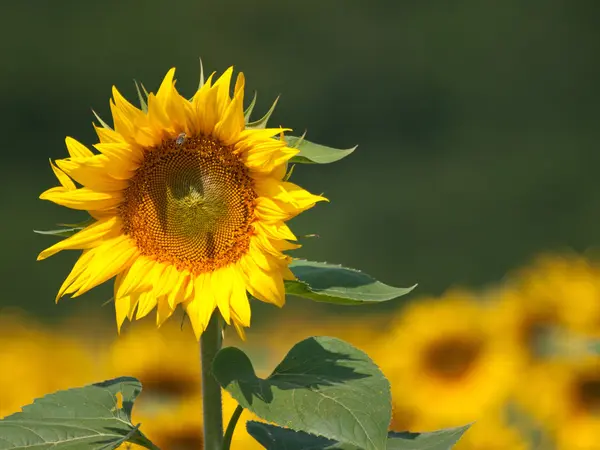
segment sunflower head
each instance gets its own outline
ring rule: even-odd
[[[440,299],[422,300],[407,307],[393,323],[386,345],[380,350],[389,356],[383,365],[384,371],[392,381],[393,396],[396,400],[395,409],[413,417],[413,424],[407,424],[413,428],[435,423],[439,426],[452,426],[478,419],[485,411],[502,402],[506,397],[516,374],[516,360],[512,343],[506,342],[497,333],[497,320],[492,309],[466,293],[455,291]]]
[[[585,358],[570,358],[556,359],[533,367],[527,375],[528,382],[519,386],[516,395],[519,406],[547,428],[554,436],[558,449],[572,449],[577,448],[594,449],[598,448],[598,431],[600,427],[600,356],[589,356]]]
[[[75,297],[116,276],[114,298],[119,329],[125,319],[142,318],[156,307],[159,326],[182,304],[199,338],[215,309],[240,332],[251,323],[247,292],[260,300],[280,306],[285,302],[284,279],[294,279],[288,267],[291,258],[283,252],[298,247],[295,236],[284,222],[326,198],[309,193],[286,179],[287,163],[299,151],[286,145],[282,128],[248,128],[244,111],[244,76],[240,72],[231,93],[232,67],[214,82],[212,74],[191,99],[183,98],[175,88],[174,68],[168,72],[156,94],[150,93],[140,109],[132,105],[114,88],[111,103],[114,129],[103,122],[95,127],[99,140],[93,151],[70,137],[66,139],[69,157],[50,164],[61,185],[44,192],[40,197],[69,208],[87,211],[94,219],[81,231],[43,251],[37,259],[43,259],[67,248],[84,251],[60,289],[57,298],[69,294]]]

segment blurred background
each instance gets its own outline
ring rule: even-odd
[[[600,4],[590,1],[547,0],[486,2],[472,0],[418,2],[410,1],[197,2],[117,1],[92,2],[23,0],[0,5],[0,49],[4,62],[0,77],[0,120],[4,146],[0,196],[5,211],[1,236],[0,365],[14,369],[0,375],[0,417],[44,393],[121,374],[138,375],[146,385],[138,413],[149,435],[166,449],[199,448],[196,346],[188,327],[173,319],[168,327],[155,332],[152,319],[129,327],[117,338],[112,304],[103,305],[111,296],[110,282],[79,299],[54,305],[54,295],[78,255],[70,251],[38,264],[35,256],[56,239],[31,232],[81,220],[80,214],[37,199],[41,191],[56,184],[47,159],[65,157],[64,136],[72,136],[91,146],[95,141],[92,110],[109,120],[108,100],[113,83],[131,100],[136,100],[133,78],[155,91],[169,67],[176,66],[179,91],[191,96],[198,82],[198,57],[202,57],[206,71],[222,71],[231,64],[245,73],[249,92],[258,91],[257,118],[282,94],[271,123],[290,127],[312,141],[344,149],[359,144],[356,153],[333,165],[296,167],[293,181],[332,199],[301,216],[291,225],[297,234],[317,233],[321,237],[307,240],[297,256],[355,266],[391,285],[420,285],[411,298],[369,308],[330,307],[292,298],[284,310],[253,304],[253,326],[244,345],[267,374],[297,339],[316,334],[334,334],[368,351],[392,381],[395,397],[393,429],[426,430],[478,420],[461,445],[466,449],[600,449],[600,361],[588,344],[600,336],[600,275],[595,254],[600,239],[599,102]],[[252,448],[240,426],[240,448]]]

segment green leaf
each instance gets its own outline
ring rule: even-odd
[[[158,449],[131,422],[131,414],[134,400],[141,391],[141,384],[136,378],[122,377],[83,387],[60,391],[35,400],[33,404],[22,407],[22,411],[6,417],[0,421],[0,450],[9,450],[34,448],[38,450],[52,449],[85,450],[96,449],[108,450],[113,449],[126,441],[140,445],[152,450]]]
[[[333,440],[264,423],[253,421],[248,421],[246,427],[249,434],[268,450],[360,450],[361,448],[351,444],[341,444]],[[393,432],[388,432],[387,450],[448,450],[455,444],[468,428],[467,426],[427,433]]]
[[[351,154],[357,147],[357,146],[347,149],[337,149],[310,142],[303,138],[305,137],[285,136],[285,140],[289,147],[300,149],[300,152],[289,160],[290,163],[323,164],[331,163],[338,161]]]
[[[302,431],[368,450],[381,450],[386,448],[387,428],[391,418],[390,384],[379,369],[364,352],[339,339],[328,337],[312,337],[295,345],[267,379],[261,379],[256,376],[251,362],[244,352],[236,348],[225,348],[218,353],[213,364],[213,373],[221,385],[236,399],[239,404],[267,421],[298,431]]]
[[[445,429],[432,432],[417,433],[407,432],[391,432],[389,433],[387,450],[447,450],[453,447],[468,429],[470,425],[465,426]]]
[[[332,264],[302,260],[294,260],[289,266],[298,280],[285,282],[286,294],[308,298],[315,301],[351,305],[381,302],[390,300],[407,294],[413,290],[416,286],[405,288],[392,287],[376,280],[361,271]]]

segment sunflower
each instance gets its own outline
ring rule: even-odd
[[[231,97],[230,90],[233,69],[229,68],[215,82],[212,74],[189,101],[175,89],[174,68],[168,72],[156,94],[150,93],[140,109],[132,105],[113,86],[113,99],[110,103],[115,130],[104,124],[95,127],[99,140],[94,152],[74,139],[65,138],[70,157],[56,161],[51,167],[62,185],[44,192],[40,197],[69,208],[88,211],[94,220],[81,231],[41,252],[37,260],[44,259],[62,250],[75,249],[83,252],[59,290],[57,299],[68,294],[76,297],[115,276],[114,295],[117,324],[120,328],[125,319],[141,318],[157,307],[157,325],[162,324],[181,303],[189,317],[197,339],[203,333],[214,310],[218,309],[227,324],[233,324],[240,334],[249,325],[251,313],[247,293],[262,301],[280,306],[285,302],[284,279],[295,278],[288,267],[291,258],[283,252],[297,248],[296,238],[284,222],[326,198],[313,194],[286,180],[287,163],[298,151],[287,146],[283,136],[284,128],[248,128],[243,107],[245,78],[240,72]]]
[[[557,450],[600,450],[600,440],[598,440],[598,430],[600,430],[600,357],[596,356],[580,359],[568,359],[549,361],[534,368],[528,375],[527,382],[523,383],[517,393],[516,398],[519,405],[526,411],[547,427],[554,434]]]
[[[497,333],[498,319],[490,306],[479,301],[467,293],[454,291],[439,299],[425,299],[415,302],[403,309],[382,343],[379,352],[373,355],[391,382],[394,405],[393,429],[422,429],[429,423],[435,423],[439,426],[459,425],[476,420],[489,409],[498,405],[505,399],[513,384],[517,370],[516,349],[511,341],[506,341]]]
[[[533,327],[543,328],[548,326],[565,328],[575,332],[596,334],[600,328],[600,269],[587,259],[578,255],[569,255],[544,255],[537,258],[534,263],[517,273],[513,276],[511,288],[515,289],[521,298],[520,305],[526,318]]]

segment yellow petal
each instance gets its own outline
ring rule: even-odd
[[[42,260],[63,250],[72,249],[83,249],[95,247],[101,244],[102,241],[120,234],[121,230],[121,220],[117,217],[110,217],[110,218],[98,221],[90,225],[73,235],[53,245],[40,253],[37,260]]]
[[[274,304],[281,307],[285,302],[285,289],[282,276],[278,271],[270,272],[265,272],[257,266],[250,256],[246,253],[240,260],[238,264],[244,274],[246,287],[250,294],[262,301]]]
[[[127,269],[140,254],[137,248],[128,236],[121,236],[108,241],[104,245],[95,248],[96,252],[85,270],[89,275],[85,283],[82,284],[72,297],[77,297],[113,277],[118,273]]]
[[[65,142],[69,155],[73,158],[86,158],[91,157],[94,155],[92,151],[78,141],[71,137],[66,137]]]
[[[149,292],[145,292],[141,294],[140,293],[138,299],[137,310],[135,318],[138,320],[144,317],[150,313],[154,308],[157,304],[157,298]]]
[[[85,250],[76,262],[71,271],[61,286],[56,297],[55,301],[58,302],[60,298],[66,294],[76,291],[83,281],[80,277],[84,272],[94,255],[95,249]]]
[[[167,115],[174,129],[174,133],[178,134],[186,129],[186,115],[184,103],[184,99],[177,92],[173,78],[175,73],[175,68],[171,68],[165,77],[156,95],[156,98]]]
[[[294,215],[281,207],[268,197],[259,197],[256,199],[255,214],[262,222],[269,223],[276,223],[290,219]]]
[[[166,296],[158,297],[157,304],[157,327],[159,327],[172,315],[174,311],[169,304]]]
[[[82,163],[72,160],[65,159],[56,161],[59,168],[79,183],[85,187],[95,191],[120,191],[125,189],[128,184],[127,180],[122,180],[111,177],[106,171],[99,170],[96,168],[92,168],[84,163]]]
[[[212,273],[211,276],[212,286],[214,290],[214,295],[217,305],[222,316],[228,325],[230,322],[230,300],[232,293],[233,286],[236,282],[237,275],[235,272],[234,267],[230,265],[219,269]]]
[[[216,125],[214,131],[214,135],[226,146],[235,144],[239,138],[239,134],[245,129],[245,122],[243,104],[244,93],[243,84],[239,91],[235,96],[233,100],[226,109],[220,121]],[[238,88],[237,83],[235,88]]]
[[[286,224],[281,221],[272,222],[268,223],[259,221],[253,223],[254,228],[266,235],[270,238],[273,239],[297,240],[297,238]]]
[[[95,130],[98,136],[100,143],[116,143],[125,142],[123,138],[120,134],[113,130],[105,127],[100,127],[95,124],[93,124]]]
[[[69,191],[75,190],[76,186],[68,175],[60,169],[53,164],[50,159],[50,164],[53,171],[58,180],[63,188]]]
[[[123,273],[118,274],[115,280],[114,289],[114,296],[115,310],[117,326],[118,333],[120,333],[121,328],[124,321],[127,316],[131,306],[131,300],[130,296],[120,297],[116,294],[121,284],[125,272],[121,272]]]
[[[234,323],[246,327],[250,327],[251,315],[251,310],[246,291],[246,287],[241,269],[235,266],[234,275],[232,278],[231,294],[229,302],[231,310],[231,316]]]
[[[190,274],[186,271],[181,272],[176,269],[176,275],[177,277],[168,295],[167,300],[171,309],[174,309],[177,305],[185,300],[185,293],[187,284]]]
[[[228,106],[231,101],[230,95],[229,90],[230,92],[231,79],[233,72],[233,67],[231,66],[224,72],[214,84],[213,89],[217,90],[217,113],[218,117],[223,117]]]
[[[140,293],[151,289],[152,285],[152,281],[148,276],[155,262],[144,256],[139,256],[133,263],[123,276],[116,292],[116,297],[122,297],[129,296],[135,293]]]
[[[60,205],[79,210],[98,210],[111,208],[120,204],[123,198],[121,192],[97,192],[84,187],[73,191],[59,192],[49,192],[47,191],[40,195],[40,199],[48,200]]]

